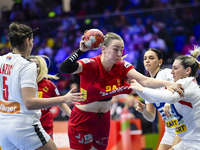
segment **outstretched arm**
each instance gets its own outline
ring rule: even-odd
[[[131,87],[134,90],[142,97],[143,94],[148,96],[152,98],[147,99],[147,98],[144,99],[152,103],[156,102],[154,101],[156,100],[160,102],[175,103],[179,101],[180,99],[181,101],[181,99],[180,95],[176,92],[172,93],[171,91],[165,90],[161,90],[153,89],[145,87],[144,87],[137,82],[136,80],[132,80],[131,83],[130,89]]]
[[[24,103],[27,109],[32,110],[47,108],[54,106],[59,105],[63,103],[70,104],[70,103],[75,104],[77,104],[77,102],[84,100],[83,94],[81,93],[74,93],[72,92],[76,89],[75,88],[71,89],[68,93],[62,96],[47,98],[41,98],[35,97],[36,89],[31,87],[26,87],[21,89],[22,91],[22,95]]]
[[[127,76],[128,78],[137,80],[137,82],[141,84],[141,85],[145,87],[156,88],[163,87],[167,87],[168,90],[174,93],[176,91],[180,94],[181,98],[183,95],[182,88],[181,84],[178,84],[167,81],[159,80],[152,78],[147,77],[138,72],[134,69],[131,69],[127,74]]]

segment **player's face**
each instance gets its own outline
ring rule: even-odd
[[[37,69],[37,73],[39,76],[40,69],[40,65],[38,59],[34,58],[36,59],[29,59],[32,61],[36,63]]]
[[[158,65],[162,63],[161,60],[159,60],[155,52],[151,51],[146,51],[148,52],[145,52],[143,60],[143,63],[146,70],[152,73],[161,67]]]
[[[187,69],[183,69],[185,68],[181,65],[181,60],[175,60],[172,66],[172,69],[171,74],[173,75],[174,81],[175,82],[182,78],[187,77],[188,76],[187,71]]]
[[[110,61],[111,59],[113,63],[117,63],[120,59],[121,61],[121,59],[123,52],[124,46],[124,42],[120,40],[112,40],[109,45],[110,46],[106,47],[106,56]]]

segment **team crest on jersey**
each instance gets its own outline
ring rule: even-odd
[[[85,59],[81,59],[84,63],[85,64],[89,63],[91,61],[87,58],[83,58]]]
[[[126,61],[125,60],[124,66],[127,68],[131,66],[131,63],[130,63]]]
[[[50,90],[46,87],[44,87],[43,90],[44,92],[48,92]]]

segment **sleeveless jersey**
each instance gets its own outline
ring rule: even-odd
[[[80,89],[81,93],[84,93],[84,97],[87,99],[83,102],[79,102],[82,104],[85,104],[104,99],[111,99],[112,96],[120,94],[129,94],[133,91],[130,89],[128,89],[130,84],[124,81],[127,75],[128,71],[129,71],[134,68],[133,65],[126,61],[119,61],[115,64],[110,72],[106,72],[102,64],[101,65],[100,55],[89,59],[87,58],[79,60],[83,67],[83,72],[79,73],[80,77]]]
[[[37,90],[37,85],[36,80],[37,76],[36,65],[34,62],[31,62],[26,59],[21,55],[19,54],[15,54],[11,52],[7,54],[2,56],[0,60],[0,115],[8,115],[29,114],[36,114],[36,117],[39,119],[41,115],[41,111],[39,110],[29,110],[25,107],[21,92],[21,88],[28,87],[32,87],[36,89],[36,92]],[[36,93],[36,98],[37,96],[37,92]]]
[[[162,117],[162,119],[165,123],[165,132],[169,132],[171,134],[175,134],[175,128],[178,124],[178,122],[174,115],[173,116],[173,112],[172,114],[171,112],[169,116],[165,116],[163,109],[165,104],[164,102],[158,102],[156,103],[152,103],[160,113]],[[173,82],[174,81],[173,76],[171,73],[171,69],[166,68],[166,69],[161,70],[157,73],[156,78],[156,79],[161,80]],[[164,87],[163,87],[158,90],[162,90],[166,88]],[[146,101],[144,102],[147,104],[150,102]]]
[[[55,97],[60,95],[58,90],[54,84],[54,83],[49,80],[43,79],[38,83],[38,97],[41,98],[46,98]],[[51,108],[41,109],[42,115],[40,119],[41,123],[45,130],[46,127],[51,128],[53,128],[53,118],[51,110]]]

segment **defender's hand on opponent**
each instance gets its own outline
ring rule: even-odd
[[[76,87],[75,87],[71,89],[68,93],[64,95],[66,105],[67,104],[80,104],[77,102],[80,102],[86,99],[82,96],[85,94],[81,93],[73,93],[74,90],[75,92]]]
[[[181,84],[180,84],[169,82],[167,86],[166,86],[168,90],[172,92],[172,93],[177,92],[179,93],[180,97],[183,97],[184,95],[184,89]]]

